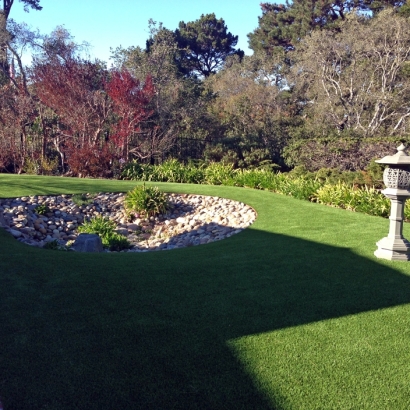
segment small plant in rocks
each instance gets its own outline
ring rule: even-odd
[[[70,250],[68,246],[61,245],[58,241],[57,239],[46,242],[43,246],[44,249],[55,250],[62,251],[66,251]]]
[[[138,186],[133,190],[127,193],[124,200],[124,205],[129,215],[136,213],[149,217],[165,213],[168,208],[168,203],[167,196],[164,192],[160,191],[158,187],[148,187],[144,185]]]
[[[82,193],[84,194],[77,194],[73,195],[71,199],[72,199],[73,203],[79,206],[86,205],[88,205],[93,202],[94,198],[94,197],[89,194],[88,194]]]
[[[40,204],[35,208],[35,212],[39,215],[45,215],[50,212],[51,212],[51,209],[47,206],[49,205],[44,204]]]
[[[114,232],[116,226],[115,222],[105,217],[100,216],[96,216],[89,221],[87,221],[82,225],[78,228],[78,232],[83,233],[91,233],[98,234],[102,241],[103,246],[113,251],[118,251],[130,248],[130,243],[125,236]]]
[[[104,246],[104,241],[106,245],[110,251],[119,251],[123,250],[128,249],[132,246],[131,245],[127,238],[123,235],[113,232],[105,237],[105,241],[103,239],[103,244]]]
[[[113,233],[116,226],[115,222],[105,217],[97,216],[85,222],[80,226],[78,228],[78,232],[83,233],[89,233],[98,234],[102,239],[108,235]]]

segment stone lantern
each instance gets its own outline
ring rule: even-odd
[[[397,149],[398,152],[394,155],[385,157],[374,162],[389,165],[385,170],[383,176],[383,180],[387,188],[381,192],[391,201],[390,221],[389,234],[377,243],[378,248],[374,253],[376,257],[391,260],[410,260],[410,242],[405,239],[402,233],[403,229],[404,211],[405,203],[406,199],[410,197],[410,158],[405,151],[405,147],[402,143]]]

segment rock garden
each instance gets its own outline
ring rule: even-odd
[[[34,246],[61,249],[70,249],[81,232],[93,233],[93,226],[99,224],[111,227],[116,239],[116,243],[121,242],[123,246],[105,246],[105,252],[116,251],[143,252],[155,250],[166,250],[203,244],[223,239],[240,232],[254,222],[256,214],[252,208],[242,203],[218,197],[184,194],[166,194],[164,212],[139,212],[123,206],[128,194],[120,193],[99,193],[95,195],[26,196],[0,200],[0,224],[19,241]]]

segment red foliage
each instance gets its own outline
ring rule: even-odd
[[[81,177],[101,177],[105,178],[112,177],[112,168],[113,162],[116,158],[115,150],[114,147],[108,144],[104,144],[103,146],[94,146],[86,145],[81,147],[77,147],[73,145],[68,146],[66,150],[67,154],[67,162],[72,173]]]
[[[62,60],[54,59],[44,63],[37,63],[32,70],[32,79],[38,96],[41,102],[52,109],[58,116],[58,136],[55,140],[57,150],[66,154],[64,160],[73,174],[95,176],[106,176],[114,160],[120,155],[127,159],[131,137],[140,131],[140,126],[142,122],[147,120],[154,112],[148,107],[154,94],[154,88],[151,78],[147,78],[143,85],[126,70],[112,72],[110,80],[107,71],[97,64],[86,61],[75,59]],[[111,125],[113,131],[107,141],[108,130]],[[113,143],[108,147],[109,142]]]
[[[97,143],[110,111],[109,101],[103,91],[105,79],[108,74],[100,65],[91,62],[75,59],[70,59],[65,61],[53,60],[47,63],[34,65],[32,76],[37,94],[41,102],[52,109],[59,116],[65,135],[81,139],[83,144],[89,144],[93,145]]]
[[[119,119],[115,127],[114,133],[111,137],[114,142],[122,147],[124,156],[128,155],[128,142],[131,135],[140,131],[140,124],[151,116],[153,112],[148,106],[153,96],[155,91],[151,77],[147,77],[142,87],[139,80],[134,78],[127,70],[113,71],[111,80],[107,83],[106,88],[107,93],[113,101],[115,112]]]

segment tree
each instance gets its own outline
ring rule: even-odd
[[[295,63],[288,78],[289,82],[293,84],[294,94],[298,99],[302,112],[303,124],[297,129],[292,130],[293,138],[285,152],[286,160],[289,165],[304,164],[308,169],[313,170],[323,167],[335,167],[353,170],[364,169],[372,158],[383,155],[383,149],[390,143],[407,137],[410,123],[410,44],[409,19],[401,17],[394,9],[381,11],[376,17],[371,18],[351,13],[340,26],[340,31],[330,32],[316,30],[299,43],[293,55]]]
[[[28,12],[30,8],[36,10],[41,10],[42,8],[40,5],[40,0],[19,0],[20,2],[24,4],[24,9],[27,13]],[[0,12],[3,14],[6,20],[8,19],[12,6],[13,6],[14,0],[3,0],[3,7]]]
[[[240,49],[236,50],[235,47],[238,41],[238,37],[229,32],[227,27],[223,19],[217,19],[214,13],[211,14],[201,15],[200,19],[195,21],[186,23],[182,21],[179,23],[179,27],[175,32],[176,40],[181,52],[180,63],[180,67],[183,72],[188,75],[192,74],[207,77],[213,73],[217,72],[223,65],[227,57],[236,54],[242,58],[244,54]]]
[[[150,34],[146,48],[132,47],[125,49],[118,48],[114,51],[113,56],[117,70],[126,69],[143,84],[147,76],[151,77],[155,92],[150,102],[149,106],[153,113],[147,122],[143,124],[146,142],[150,139],[153,155],[148,157],[152,160],[163,157],[173,146],[177,137],[185,136],[205,138],[214,133],[209,129],[213,125],[207,110],[207,101],[209,97],[203,90],[203,84],[195,78],[183,76],[179,69],[179,49],[173,32],[150,20],[149,24]]]
[[[346,19],[346,15],[354,10],[366,14],[377,13],[386,8],[391,6],[398,7],[402,6],[405,2],[404,0],[294,0],[292,3],[286,2],[286,4],[268,3],[261,3],[262,14],[259,18],[259,24],[253,33],[248,34],[250,48],[255,51],[263,51],[269,54],[276,52],[278,48],[285,50],[286,52],[293,51],[296,45],[308,34],[317,29],[337,29],[338,23]]]
[[[71,59],[80,58],[82,52],[88,48],[88,43],[84,42],[80,44],[74,41],[74,38],[66,28],[62,26],[58,26],[48,35],[38,35],[36,39],[31,39],[31,45],[34,50],[34,54],[33,57],[36,64],[53,60],[67,61]]]
[[[410,121],[410,42],[409,19],[401,17],[391,9],[382,12],[375,18],[370,19],[351,14],[341,26],[341,31],[332,34],[316,31],[301,43],[297,63],[294,68],[294,79],[298,89],[305,94],[305,112],[316,130],[325,135],[332,131],[333,135],[349,130],[362,137],[381,135],[404,135],[408,132]]]
[[[120,71],[116,70],[111,73],[111,78],[106,86],[107,93],[113,102],[115,114],[118,118],[117,122],[114,127],[114,132],[111,138],[121,149],[122,158],[127,160],[130,152],[141,159],[156,154],[155,149],[152,153],[151,141],[147,141],[146,134],[150,132],[142,129],[142,123],[148,119],[154,113],[149,109],[149,104],[155,92],[151,77],[147,77],[142,85],[139,80],[135,79],[126,69]]]
[[[282,88],[275,78],[275,65],[273,61],[263,56],[254,55],[244,57],[241,62],[237,59],[229,59],[225,67],[218,73],[206,80],[216,97],[211,106],[211,111],[224,128],[224,134],[227,144],[232,139],[235,145],[230,148],[236,152],[238,158],[236,165],[241,165],[252,166],[252,158],[258,155],[261,160],[271,160],[277,163],[280,162],[280,153],[286,142],[286,126],[296,113],[296,107],[291,104],[289,91]]]
[[[23,169],[28,156],[32,154],[36,142],[30,137],[31,129],[31,125],[37,114],[37,110],[34,102],[30,95],[26,94],[24,87],[11,84],[0,86],[0,169],[21,173]]]
[[[3,0],[3,6],[0,10],[0,70],[2,71],[2,75],[0,77],[0,82],[4,83],[10,80],[10,67],[8,59],[8,50],[10,50],[13,56],[17,58],[20,64],[19,64],[22,68],[21,62],[18,55],[13,47],[12,48],[11,42],[14,36],[9,30],[8,23],[10,12],[14,2],[14,0]],[[27,13],[31,9],[37,10],[41,10],[43,8],[40,5],[40,0],[20,0],[24,5],[24,9]]]
[[[104,142],[104,135],[111,112],[111,102],[103,89],[108,77],[108,71],[97,62],[92,62],[78,58],[65,60],[51,60],[45,63],[39,62],[35,63],[32,69],[31,76],[35,91],[41,103],[53,110],[58,117],[58,122],[54,126],[58,129],[53,132],[54,137],[53,141],[55,148],[60,154],[62,167],[64,170],[68,151],[87,149],[91,147],[100,147]]]

